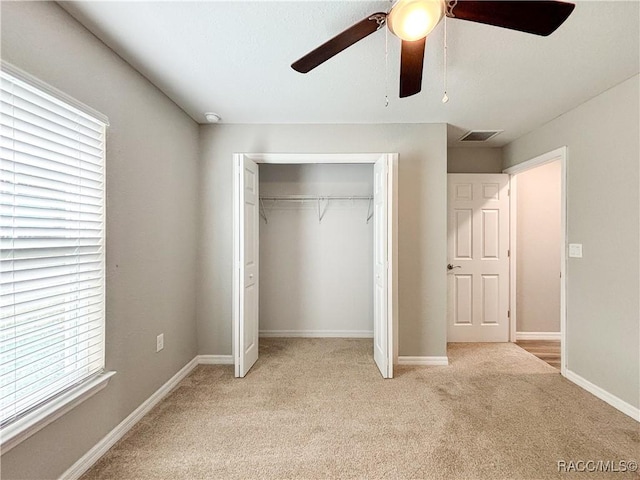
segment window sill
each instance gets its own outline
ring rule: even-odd
[[[0,433],[1,441],[0,453],[4,454],[23,441],[47,425],[60,417],[107,386],[110,379],[116,372],[108,371],[97,376],[68,391],[37,409],[3,428]]]

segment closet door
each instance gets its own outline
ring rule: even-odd
[[[234,283],[234,350],[235,377],[244,377],[258,358],[258,318],[259,296],[258,292],[259,256],[259,212],[258,208],[259,194],[259,187],[258,164],[239,154],[236,158],[236,186],[238,194],[234,196],[236,200],[234,220],[238,223],[234,231],[238,233],[234,243],[235,250]]]
[[[391,159],[384,155],[374,164],[374,269],[374,359],[384,379],[393,377],[392,306],[393,296],[390,295],[391,287],[389,280],[389,261],[392,248],[390,240],[392,237],[389,223],[390,213],[389,203],[391,199],[389,186],[390,182],[389,176]]]

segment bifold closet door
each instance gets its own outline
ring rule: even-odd
[[[259,283],[259,179],[258,164],[239,154],[236,158],[236,187],[234,220],[239,223],[234,229],[238,238],[234,239],[234,257],[235,261],[234,270],[234,287],[238,293],[234,293],[234,349],[235,377],[244,377],[258,358],[258,345],[259,337],[258,333]]]
[[[392,287],[389,276],[390,256],[393,247],[390,242],[393,225],[389,226],[390,214],[390,202],[392,198],[390,184],[393,184],[390,177],[391,169],[391,159],[384,155],[374,165],[374,226],[374,266],[373,270],[374,278],[374,360],[384,378],[393,378],[393,346],[392,337],[393,333],[392,318],[393,297],[391,293]]]

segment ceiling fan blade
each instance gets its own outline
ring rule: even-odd
[[[472,21],[524,32],[543,36],[547,36],[554,32],[569,16],[575,8],[574,4],[561,1],[529,1],[525,0],[499,1],[482,0],[478,1],[466,0],[460,0],[446,13],[449,17]]]
[[[401,54],[400,79],[400,98],[407,97],[419,93],[421,90],[424,55],[426,43],[426,37],[422,39],[414,41],[402,41]]]
[[[301,73],[306,73],[328,60],[345,49],[378,30],[384,26],[386,19],[386,13],[379,12],[371,15],[342,32],[298,60],[291,65],[293,69]]]

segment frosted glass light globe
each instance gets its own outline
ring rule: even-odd
[[[387,18],[387,23],[391,32],[403,40],[410,41],[418,40],[427,36],[435,27],[440,21],[444,15],[444,4],[443,0],[399,0],[392,8]]]

